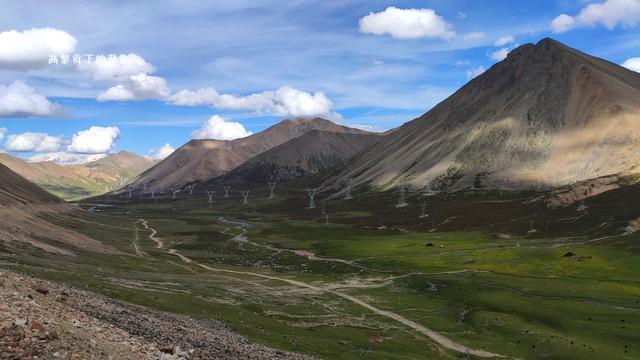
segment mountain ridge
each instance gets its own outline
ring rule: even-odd
[[[640,131],[636,130],[640,117],[640,75],[607,61],[591,56],[546,37],[536,44],[525,44],[513,50],[506,58],[472,80],[423,115],[403,125],[369,149],[368,154],[343,168],[338,178],[354,178],[354,184],[384,189],[399,186],[423,187],[427,184],[437,188],[486,187],[511,188],[555,186],[604,175],[632,170],[640,161],[640,152],[633,149],[640,143]]]
[[[233,140],[221,140],[199,139],[190,140],[165,159],[138,176],[132,185],[141,192],[150,192],[152,188],[158,191],[164,191],[171,188],[178,189],[190,183],[206,181],[225,174],[255,156],[313,130],[321,130],[342,133],[365,134],[365,131],[340,125],[322,118],[294,118],[284,120],[260,132],[246,137]]]
[[[97,160],[82,164],[70,165],[61,165],[51,161],[37,162],[30,162],[0,152],[0,163],[5,165],[26,179],[35,183],[46,190],[58,196],[68,200],[72,200],[88,196],[101,194],[124,185],[127,181],[134,178],[138,173],[152,165],[153,161],[137,154],[125,151],[121,151]]]
[[[240,181],[247,181],[264,184],[271,182],[280,182],[302,177],[326,170],[340,164],[380,139],[381,135],[373,133],[341,133],[318,130],[312,130],[302,135],[270,149],[251,158],[240,165],[223,177],[222,181],[226,183],[232,183]]]

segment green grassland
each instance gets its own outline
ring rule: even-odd
[[[331,292],[316,291],[254,274],[298,281],[350,295],[427,327],[463,345],[521,359],[640,359],[640,236],[624,229],[640,215],[635,199],[640,199],[640,187],[632,185],[588,199],[586,211],[578,211],[575,206],[551,209],[539,202],[528,202],[539,194],[463,193],[425,197],[418,193],[408,194],[408,207],[396,208],[397,193],[357,193],[350,201],[319,193],[315,209],[309,209],[303,192],[282,188],[276,198],[269,200],[267,189],[255,189],[248,206],[243,206],[238,195],[217,199],[209,209],[205,195],[178,199],[144,200],[131,203],[112,198],[112,206],[80,217],[59,214],[47,216],[47,220],[99,239],[122,252],[115,256],[74,250],[76,257],[51,256],[28,247],[0,247],[0,259],[3,265],[139,304],[204,319],[218,319],[255,341],[286,350],[303,352],[327,359],[465,359],[474,357],[447,349],[405,325],[376,314]],[[158,249],[139,219],[145,219],[167,246],[194,261],[188,264],[163,249]],[[144,255],[135,256],[134,241]],[[224,271],[210,271],[196,264],[201,264]],[[420,217],[423,203],[429,217]],[[328,222],[320,205],[324,201]]]

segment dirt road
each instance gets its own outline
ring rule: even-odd
[[[188,258],[181,254],[175,249],[171,249],[167,253],[177,256],[185,262],[193,264],[210,271],[231,274],[252,276],[272,280],[284,282],[291,285],[305,288],[319,292],[329,293],[358,305],[378,315],[391,319],[408,327],[426,336],[442,346],[448,349],[462,353],[484,358],[497,357],[502,357],[501,355],[480,349],[474,349],[458,343],[424,326],[395,313],[377,308],[370,304],[360,299],[345,293],[312,285],[304,282],[286,278],[245,271],[241,271],[216,268],[196,262]],[[157,231],[149,225],[147,221],[142,219],[143,225],[152,232],[148,237],[157,244],[156,248],[160,249],[164,247],[162,240],[156,237]]]

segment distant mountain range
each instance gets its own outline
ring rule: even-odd
[[[428,183],[434,188],[451,189],[470,187],[489,187],[514,188],[562,185],[610,174],[636,171],[640,160],[640,74],[604,60],[588,55],[548,38],[534,44],[526,44],[510,52],[507,58],[474,79],[425,114],[390,133],[357,158],[345,165],[337,179],[352,178],[355,185],[386,189],[398,186],[424,187]]]
[[[377,134],[336,132],[313,130],[295,138],[251,158],[221,178],[220,181],[227,183],[248,182],[263,184],[270,182],[278,182],[290,180],[327,170],[341,164],[369,146],[380,140],[381,136]]]
[[[191,140],[166,158],[138,176],[132,183],[135,188],[143,192],[167,190],[171,188],[178,189],[190,183],[201,182],[226,174],[251,159],[268,151],[311,132],[318,132],[314,137],[308,138],[306,145],[310,151],[314,145],[317,152],[320,148],[312,142],[321,140],[335,139],[334,143],[325,148],[329,152],[319,157],[300,155],[299,150],[306,150],[304,146],[294,145],[298,150],[287,151],[281,148],[278,152],[265,155],[271,159],[279,156],[278,164],[288,163],[292,169],[301,165],[308,171],[323,168],[314,163],[323,159],[333,163],[329,158],[335,157],[337,153],[353,153],[355,144],[367,145],[370,141],[364,138],[378,137],[361,130],[339,125],[321,118],[297,118],[285,120],[263,131],[247,137],[230,141],[212,140]],[[251,171],[251,176],[260,181],[270,178],[271,174],[259,174]],[[245,167],[258,166],[267,158],[261,157]],[[318,133],[344,134],[340,139],[335,135],[324,136]],[[290,177],[284,172],[279,172],[275,177]],[[346,138],[352,135],[367,135],[363,136],[353,136],[353,144]],[[337,155],[343,159],[345,155]]]
[[[61,198],[69,200],[98,195],[117,189],[154,164],[155,161],[130,152],[122,151],[88,163],[77,165],[60,165],[53,162],[29,162],[0,152],[0,163],[6,166],[23,177]]]
[[[247,182],[262,184],[273,181],[284,181],[321,172],[327,187],[351,178],[353,186],[364,186],[382,190],[400,186],[421,188],[428,184],[433,189],[555,187],[612,174],[638,171],[640,156],[640,74],[568,47],[551,39],[544,39],[536,44],[527,44],[514,49],[505,59],[474,79],[422,116],[384,134],[374,134],[340,125],[321,118],[300,118],[285,120],[259,133],[232,141],[210,140],[192,140],[158,163],[131,153],[122,152],[88,164],[64,167],[53,163],[29,163],[0,154],[0,161],[21,175],[65,199],[99,194],[128,182],[140,193],[182,188],[189,184],[211,181],[232,183]]]

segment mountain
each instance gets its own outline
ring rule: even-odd
[[[70,200],[93,195],[97,195],[121,186],[154,164],[154,161],[133,153],[122,151],[88,163],[77,165],[60,165],[53,162],[29,162],[0,152],[0,163],[8,167],[23,177],[35,183],[54,194],[64,199]]]
[[[58,217],[64,214],[72,216],[80,211],[22,177],[4,165],[0,164],[0,243],[3,247],[24,249],[24,244],[52,253],[63,255],[73,255],[76,248],[88,249],[94,251],[116,253],[116,250],[96,240],[54,224],[46,220],[47,218]]]
[[[335,133],[364,134],[364,131],[339,125],[327,120],[319,118],[296,118],[282,121],[275,125],[263,131],[247,137],[230,141],[214,140],[191,140],[162,161],[143,173],[134,180],[133,185],[142,191],[152,188],[162,190],[173,188],[179,188],[185,185],[196,181],[201,182],[222,175],[255,156],[295,138],[314,130],[326,131]]]
[[[0,206],[5,207],[19,205],[39,204],[52,203],[61,203],[62,201],[46,191],[22,177],[5,166],[0,163]]]
[[[506,59],[494,65],[423,115],[392,132],[339,172],[338,178],[353,178],[354,185],[368,185],[381,189],[402,185],[420,188],[429,183],[436,188],[485,187],[516,188],[538,186],[555,186],[636,169],[640,159],[640,74],[604,60],[591,56],[547,38],[535,44],[526,44],[510,52]]]
[[[264,184],[268,182],[279,182],[301,177],[322,171],[338,165],[379,140],[381,136],[377,134],[345,133],[314,130],[268,150],[248,160],[224,176],[224,181],[229,183],[247,181]]]

